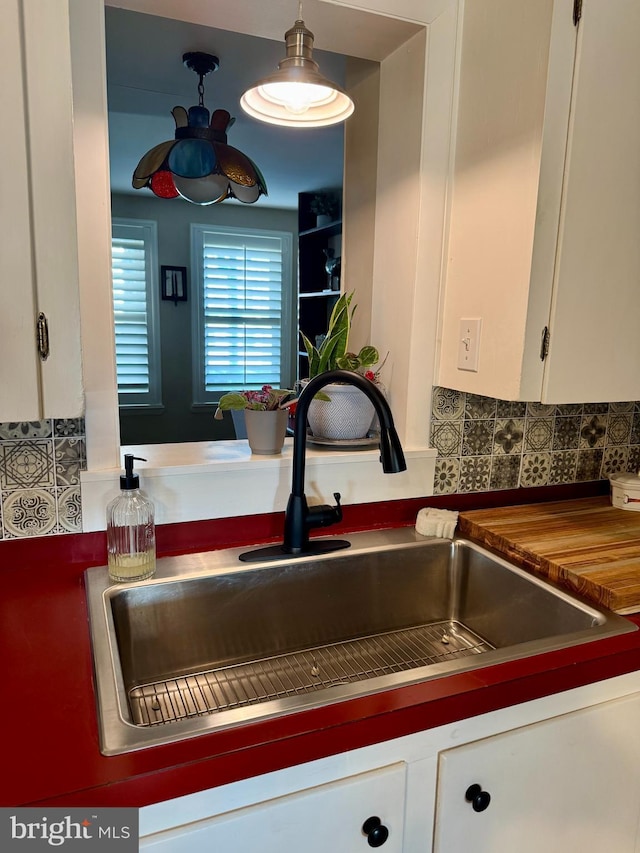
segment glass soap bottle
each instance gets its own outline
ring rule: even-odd
[[[125,454],[125,474],[120,477],[121,494],[107,505],[107,541],[109,578],[116,582],[128,582],[144,580],[153,576],[156,569],[154,506],[152,502],[139,492],[139,476],[133,472],[133,460],[147,461],[131,454]]]

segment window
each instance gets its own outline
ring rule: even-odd
[[[193,322],[194,332],[194,403],[199,404],[213,403],[226,391],[258,388],[265,384],[286,388],[291,382],[292,344],[294,333],[292,326],[292,280],[291,269],[292,235],[286,232],[240,229],[192,225],[192,267],[195,290]]]
[[[117,379],[120,406],[147,408],[161,406],[157,286],[157,229],[155,221],[114,219],[112,227],[112,281]]]

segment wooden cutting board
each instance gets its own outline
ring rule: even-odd
[[[613,508],[607,496],[577,500],[506,507],[460,513],[458,532],[506,555],[518,565],[556,582],[596,603],[622,614],[628,614],[640,611],[640,513]]]

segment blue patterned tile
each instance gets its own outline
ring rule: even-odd
[[[491,454],[493,448],[494,422],[490,420],[465,420],[463,426],[462,456],[478,456]]]
[[[462,420],[464,414],[465,402],[465,395],[461,392],[436,386],[433,390],[432,397],[432,417],[437,420]]]
[[[532,452],[550,450],[552,446],[553,432],[554,422],[553,418],[546,418],[528,417],[526,421],[525,432],[524,450]]]
[[[460,461],[456,458],[447,458],[439,457],[436,461],[434,480],[434,494],[438,495],[451,494],[456,493],[458,490],[460,467]]]
[[[459,492],[468,492],[485,491],[489,489],[491,464],[492,456],[475,456],[477,457],[462,458],[460,467],[459,488]]]
[[[53,445],[51,439],[31,439],[22,441],[6,441],[0,442],[0,488],[5,491],[35,487],[47,487],[55,485],[53,458]]]
[[[578,450],[563,450],[551,453],[551,467],[548,481],[550,485],[568,484],[575,482],[578,457]]]
[[[538,453],[527,453],[523,454],[520,476],[520,485],[524,487],[540,486],[548,484],[551,470],[551,454],[548,452],[540,452]]]
[[[466,394],[465,419],[474,420],[483,420],[495,418],[497,400],[472,394]]]
[[[494,435],[494,453],[497,455],[506,455],[510,454],[517,455],[521,454],[524,431],[524,419],[496,420],[496,427]]]
[[[435,421],[432,423],[431,436],[431,446],[436,448],[440,456],[458,456],[461,454],[462,440],[462,423],[455,421]]]
[[[513,454],[515,455],[493,456],[490,479],[490,488],[497,490],[518,488],[521,460],[520,454]]]
[[[579,482],[597,480],[601,479],[601,472],[603,457],[603,449],[588,449],[579,451],[578,462],[576,474],[576,481]]]
[[[577,449],[580,441],[581,417],[577,416],[563,417],[554,418],[554,433],[552,445],[554,450]]]
[[[0,440],[35,438],[43,438],[52,436],[52,423],[50,419],[30,422],[4,422],[0,423]]]
[[[619,445],[628,444],[630,438],[632,422],[632,415],[628,413],[610,413],[608,416],[607,433],[607,445]]]
[[[607,425],[607,415],[595,414],[590,416],[583,416],[580,434],[580,449],[592,449],[604,446],[605,442]]]
[[[629,463],[629,448],[626,446],[611,446],[604,449],[601,471],[601,477],[606,478],[615,473],[627,472]]]

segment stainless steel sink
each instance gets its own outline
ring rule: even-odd
[[[300,710],[634,630],[636,626],[616,615],[587,604],[530,575],[469,541],[429,539],[418,536],[411,528],[352,535],[350,549],[319,557],[255,564],[239,563],[240,549],[160,559],[155,579],[138,583],[109,585],[106,567],[88,569],[86,577],[103,753],[115,754]]]

